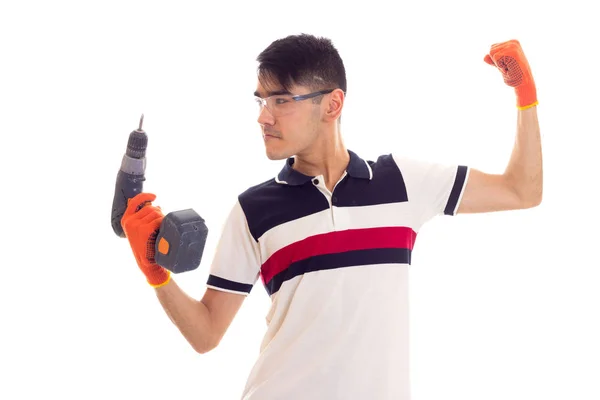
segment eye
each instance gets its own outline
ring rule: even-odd
[[[283,97],[276,97],[274,100],[276,105],[280,105],[289,102],[289,100],[287,98]]]

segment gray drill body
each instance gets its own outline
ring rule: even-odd
[[[146,163],[145,157],[139,159],[133,158],[125,154],[122,160],[121,167],[117,175],[115,191],[113,200],[112,219],[112,227],[117,236],[126,237],[121,224],[121,220],[127,207],[128,199],[132,198],[143,191],[143,182],[145,179],[144,175]]]
[[[192,208],[168,213],[163,219],[154,245],[156,263],[174,273],[178,273],[193,270],[199,266],[206,241],[208,230],[204,220]],[[145,177],[147,136],[141,128],[141,121],[140,128],[130,133],[126,154],[122,160],[121,167],[117,174],[111,218],[112,227],[116,235],[120,237],[126,237],[121,224],[121,220],[127,208],[128,200],[143,192],[143,184]],[[159,252],[159,241],[164,238],[169,244],[166,254]]]

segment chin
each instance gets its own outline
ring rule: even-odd
[[[267,149],[266,151],[266,155],[269,160],[273,160],[274,161],[287,159],[288,157],[287,155],[283,153],[270,151]]]
[[[265,152],[268,159],[271,160],[275,161],[280,160],[284,160],[292,156],[289,151],[287,151],[284,149],[278,149],[273,146],[266,145],[265,148]]]

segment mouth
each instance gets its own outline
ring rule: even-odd
[[[264,140],[275,139],[280,139],[281,137],[277,135],[271,134],[273,133],[263,132],[263,136]]]

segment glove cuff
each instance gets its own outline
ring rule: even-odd
[[[166,285],[170,280],[170,275],[171,275],[170,271],[162,267],[157,264],[155,264],[152,269],[145,273],[148,284],[154,288],[157,288]]]
[[[536,101],[533,103],[525,106],[521,106],[517,105],[517,108],[520,110],[525,110],[538,105],[539,103],[540,102]]]

